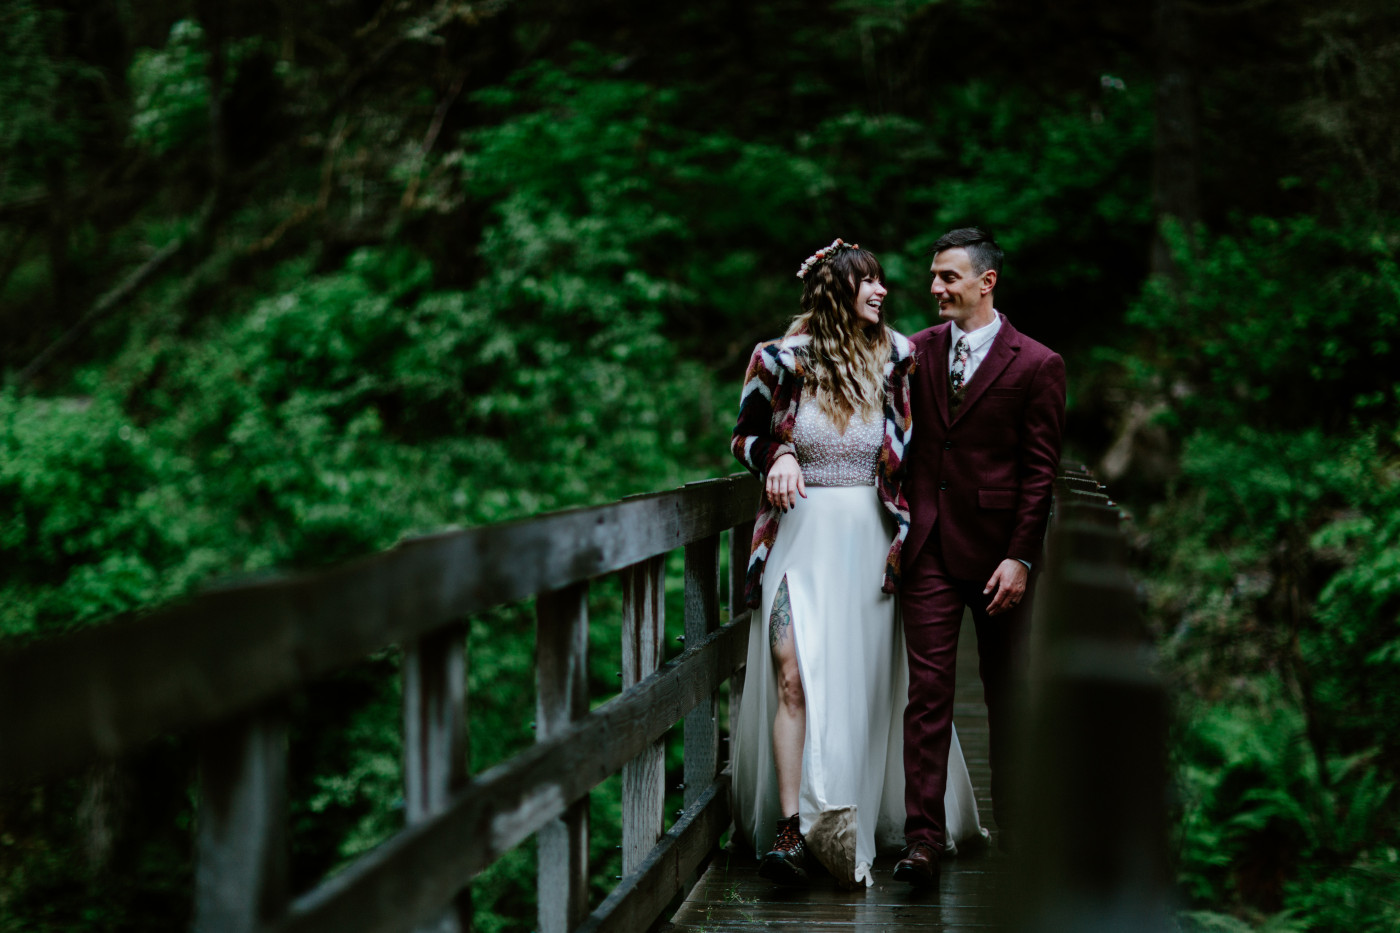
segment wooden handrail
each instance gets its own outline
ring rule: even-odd
[[[1054,512],[1047,540],[1046,570],[1037,604],[1031,692],[1026,717],[1029,765],[1022,794],[1028,826],[1013,928],[1028,933],[1068,930],[1129,930],[1160,933],[1176,928],[1169,911],[1171,884],[1166,845],[1166,691],[1153,666],[1151,646],[1139,618],[1137,587],[1129,575],[1121,511],[1084,466],[1064,465],[1056,482]]]
[[[539,833],[540,930],[632,930],[648,926],[709,856],[729,822],[727,773],[719,772],[718,690],[744,667],[750,618],[741,595],[759,483],[745,473],[606,505],[415,539],[384,552],[323,571],[213,590],[146,616],[35,643],[0,648],[0,782],[30,781],[88,761],[120,755],[163,733],[199,731],[201,756],[194,929],[200,933],[291,933],[465,929],[470,909],[461,893],[470,878],[511,847]],[[397,643],[403,650],[406,828],[295,901],[286,892],[286,697],[307,682]],[[471,613],[537,595],[537,744],[470,779],[466,765],[464,617]],[[587,591],[590,580],[617,571],[624,581],[624,691],[590,712],[587,693]],[[603,905],[587,916],[587,796],[604,778],[624,772],[624,879]],[[685,652],[662,667],[664,555],[685,548]],[[686,809],[663,836],[661,741],[684,718]],[[721,534],[730,537],[729,622],[721,626]]]
[[[38,777],[96,758],[118,756],[159,735],[188,730],[247,710],[394,644],[408,644],[465,616],[617,571],[753,519],[757,482],[745,473],[601,506],[558,512],[531,519],[415,538],[386,551],[323,571],[210,591],[147,615],[15,648],[0,647],[0,782]]]

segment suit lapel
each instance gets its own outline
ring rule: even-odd
[[[927,369],[933,382],[933,390],[938,409],[946,426],[951,423],[949,400],[950,389],[949,382],[948,356],[950,341],[950,326],[945,325],[940,330],[936,330],[930,343],[930,352],[933,357]]]
[[[1003,317],[1001,328],[993,340],[987,356],[978,367],[967,385],[962,403],[957,414],[952,420],[957,420],[966,414],[992,383],[996,380],[1015,357],[1020,347],[1019,335],[1011,326],[1009,321]],[[945,354],[944,370],[945,374],[944,383],[947,384],[947,367]],[[949,392],[945,389],[945,398]]]

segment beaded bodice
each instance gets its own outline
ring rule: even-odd
[[[844,433],[840,432],[815,401],[803,401],[798,407],[793,433],[793,442],[805,483],[817,486],[842,486],[875,485],[878,460],[883,440],[885,424],[882,414],[852,416]]]

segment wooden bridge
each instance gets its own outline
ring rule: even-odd
[[[812,931],[857,931],[865,933],[906,930],[957,933],[992,929],[1009,922],[1005,914],[1015,882],[1012,862],[992,846],[982,846],[943,862],[938,889],[924,893],[890,878],[897,856],[880,856],[875,866],[876,885],[861,894],[843,890],[828,879],[816,882],[810,889],[779,887],[757,875],[757,861],[752,853],[730,846],[717,855],[665,930],[669,933],[711,933],[715,931],[793,933]],[[954,717],[984,824],[996,829],[991,820],[989,749],[985,707],[982,701],[975,633],[968,614],[959,643]]]
[[[738,601],[758,487],[746,474],[515,523],[424,537],[324,572],[212,591],[147,616],[0,651],[0,783],[33,782],[95,760],[119,757],[164,734],[195,732],[201,738],[193,928],[201,933],[470,930],[469,879],[532,834],[538,842],[538,929],[545,933],[662,928],[689,931],[751,930],[1166,930],[1164,701],[1136,624],[1136,595],[1126,573],[1118,510],[1085,470],[1062,469],[1036,631],[1027,853],[1012,862],[988,850],[949,862],[939,889],[919,897],[888,880],[889,864],[881,862],[878,887],[864,893],[819,886],[807,893],[777,893],[754,883],[752,857],[720,846],[730,824],[719,691],[742,676],[750,615]],[[287,698],[309,682],[396,644],[403,650],[405,828],[306,893],[287,891]],[[468,775],[464,621],[475,612],[536,597],[536,745],[476,775]],[[589,582],[614,572],[622,578],[622,693],[590,712],[587,679]],[[622,878],[601,903],[588,903],[588,798],[603,779],[622,773]],[[960,658],[959,725],[984,815],[988,813],[985,726],[967,651]],[[664,562],[683,547],[685,651],[662,667]],[[664,736],[683,720],[685,805],[668,831],[664,822]]]

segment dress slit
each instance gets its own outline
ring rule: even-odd
[[[751,616],[745,686],[733,719],[733,796],[736,833],[760,854],[771,849],[781,813],[772,748],[772,728],[779,701],[777,671],[768,637],[778,591],[786,583],[794,643],[805,702],[805,731],[798,813],[808,849],[842,885],[871,885],[875,853],[899,851],[904,841],[903,711],[908,698],[908,661],[895,597],[882,591],[885,558],[894,527],[873,486],[807,486],[807,495],[784,515],[766,565],[759,610]],[[960,776],[949,770],[948,842],[981,834],[965,766],[959,755]],[[959,795],[973,809],[959,818]]]

